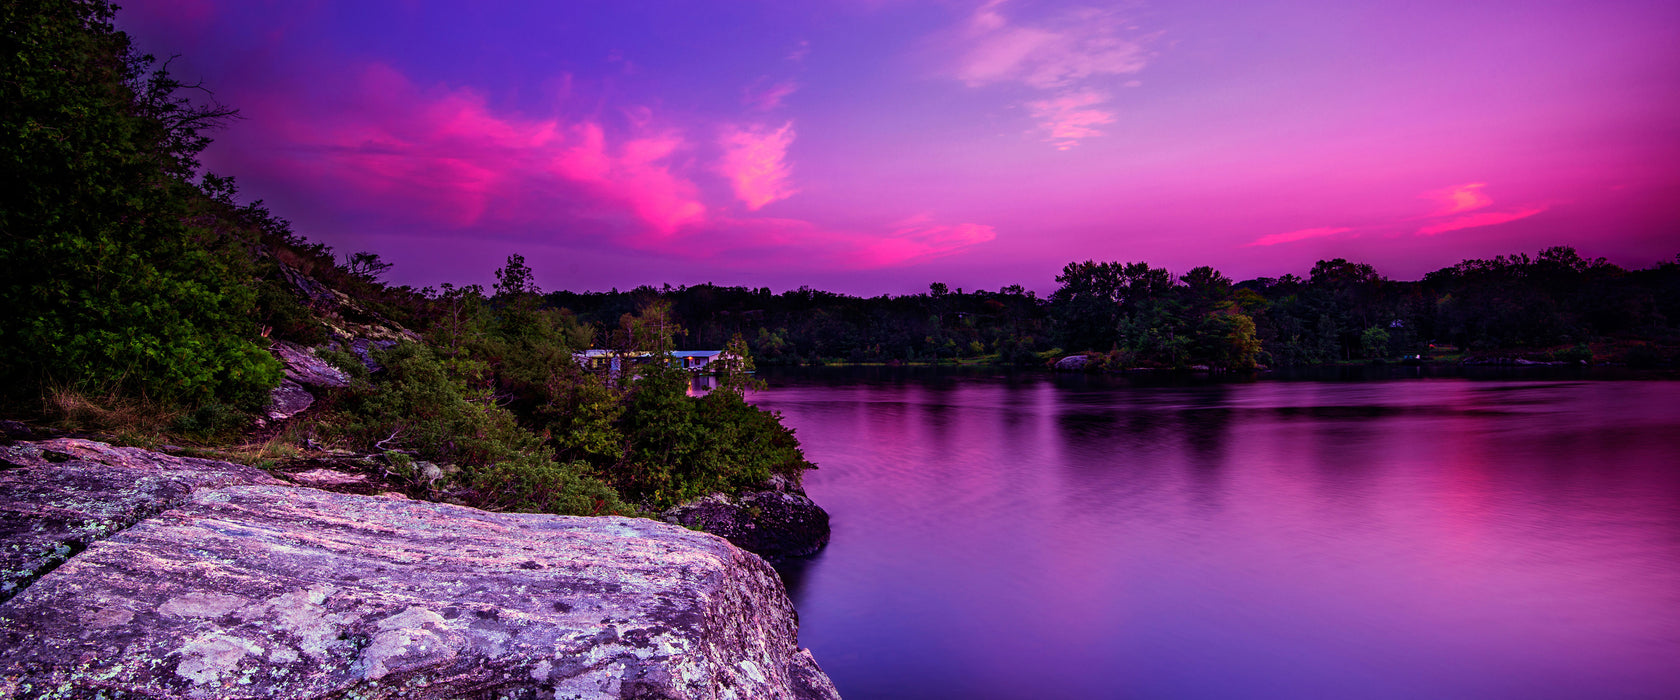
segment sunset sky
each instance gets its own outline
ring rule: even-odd
[[[525,255],[543,289],[597,290],[666,283],[818,288],[865,295],[922,291],[933,280],[972,290],[1016,283],[1048,293],[1062,264],[1079,259],[1144,261],[1179,272],[1206,263],[1237,279],[1306,272],[1317,259],[1346,256],[1402,280],[1460,261],[1563,244],[1628,267],[1646,267],[1680,253],[1680,4],[1670,0],[1091,2],[996,0],[787,0],[490,2],[130,0],[117,19],[143,51],[176,58],[173,73],[205,84],[244,117],[221,131],[204,161],[312,238],[345,253],[370,249],[396,265],[390,279],[402,284],[486,283],[510,252]]]

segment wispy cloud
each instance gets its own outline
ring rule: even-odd
[[[1121,36],[1127,22],[1113,11],[1093,8],[1078,8],[1044,21],[1027,25],[1013,24],[998,10],[1004,2],[994,1],[983,5],[970,20],[970,47],[958,66],[957,77],[973,87],[1000,82],[1015,82],[1045,90],[1071,87],[1088,78],[1139,73],[1147,64],[1147,54],[1141,43]]]
[[[1416,231],[1417,235],[1432,236],[1452,231],[1498,225],[1531,217],[1548,210],[1548,205],[1531,205],[1500,211],[1489,211],[1459,216],[1467,212],[1484,209],[1494,204],[1493,198],[1481,190],[1489,185],[1483,182],[1471,182],[1422,193],[1420,197],[1437,203],[1436,209],[1426,215],[1424,219],[1440,219],[1444,217],[1453,217],[1424,225]]]
[[[851,258],[852,264],[862,267],[878,267],[919,262],[952,254],[974,245],[995,239],[996,233],[992,226],[968,223],[950,225],[936,223],[926,216],[913,218],[896,224],[891,235],[874,239],[861,246]]]
[[[811,49],[809,40],[801,40],[798,44],[787,56],[787,60],[794,62],[800,62],[810,55]]]
[[[1534,216],[1547,210],[1546,205],[1510,211],[1500,212],[1486,212],[1463,216],[1424,226],[1416,232],[1420,235],[1431,236],[1452,231],[1503,224]]]
[[[1375,221],[1356,227],[1314,227],[1263,236],[1249,243],[1245,247],[1268,246],[1339,235],[1357,231],[1368,232],[1381,232],[1387,235],[1433,236],[1459,230],[1499,225],[1532,217],[1548,210],[1549,206],[1544,204],[1530,205],[1498,211],[1481,211],[1471,214],[1465,213],[1488,208],[1494,204],[1492,197],[1482,191],[1488,183],[1472,182],[1424,192],[1418,197],[1438,203],[1436,208],[1424,216]],[[1420,219],[1428,223],[1412,230]]]
[[[1079,140],[1100,134],[1096,126],[1111,123],[1116,119],[1113,112],[1097,108],[1106,98],[1102,95],[1091,90],[1060,95],[1049,99],[1030,101],[1027,105],[1053,145],[1059,150],[1067,150],[1078,144]]]
[[[1473,182],[1425,192],[1420,197],[1438,202],[1438,208],[1427,216],[1433,217],[1451,215],[1486,207],[1492,203],[1492,199],[1480,191],[1487,183]]]
[[[1346,227],[1316,227],[1263,236],[1247,244],[1246,247],[1261,246],[1268,246],[1336,235],[1349,232],[1354,229]]]
[[[785,98],[797,91],[798,85],[790,81],[778,82],[766,85],[765,80],[761,79],[750,86],[744,91],[743,102],[748,106],[761,111],[769,111],[780,107]]]
[[[1045,138],[1062,151],[1101,133],[1095,126],[1114,122],[1114,110],[1101,107],[1109,99],[1103,89],[1113,78],[1139,73],[1148,64],[1148,52],[1125,18],[1112,10],[1086,7],[1077,8],[1033,21],[1016,21],[1002,11],[1008,0],[988,0],[971,14],[960,36],[960,55],[952,75],[969,86],[1014,85],[1049,95],[1026,103]]]
[[[787,198],[797,192],[790,184],[790,168],[786,161],[787,150],[795,137],[791,121],[774,130],[763,127],[728,127],[719,138],[724,154],[717,170],[731,181],[736,195],[750,210],[757,210],[775,201]]]

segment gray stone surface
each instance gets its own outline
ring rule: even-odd
[[[350,379],[346,373],[314,355],[313,351],[300,345],[283,341],[276,341],[270,348],[270,352],[285,364],[285,377],[303,386],[324,387],[344,387],[349,385]]]
[[[283,420],[288,419],[308,409],[314,402],[314,396],[301,385],[289,378],[285,378],[271,393],[269,404],[265,409],[265,416],[271,420]]]
[[[309,348],[284,341],[277,341],[270,346],[270,352],[284,364],[284,379],[271,393],[269,405],[264,409],[267,420],[286,420],[306,410],[313,404],[315,397],[308,387],[332,388],[349,386],[350,378],[345,372],[331,365],[318,357]]]
[[[135,448],[122,448],[75,438],[0,446],[0,603],[8,599],[92,543],[112,535],[141,520],[184,502],[195,487],[281,483],[259,470],[221,462],[158,454]]]
[[[131,476],[157,480],[131,497],[166,509],[92,544],[0,606],[0,698],[144,698],[837,698],[837,693],[808,653],[798,648],[796,616],[776,574],[763,560],[717,537],[647,520],[492,513],[456,506],[271,485],[234,485],[244,467],[137,451],[160,463],[154,470],[132,465]],[[121,449],[55,440],[56,445],[0,453],[12,466],[0,474],[38,475],[69,467],[107,476],[140,458]],[[176,473],[202,465],[206,476]]]

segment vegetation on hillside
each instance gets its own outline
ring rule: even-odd
[[[632,310],[598,328],[545,304],[522,257],[510,257],[491,294],[475,286],[417,290],[382,283],[390,265],[371,252],[337,258],[331,248],[305,240],[259,203],[240,205],[233,179],[201,172],[196,157],[209,142],[208,131],[235,113],[170,75],[165,64],[138,54],[112,23],[115,7],[102,0],[25,0],[0,7],[0,100],[0,305],[10,316],[0,327],[0,398],[9,413],[31,413],[64,426],[113,431],[138,441],[193,440],[226,444],[250,427],[283,374],[268,345],[281,340],[319,348],[352,378],[252,454],[254,459],[315,453],[375,455],[380,470],[415,496],[451,500],[487,508],[585,514],[646,513],[707,492],[754,489],[776,474],[796,481],[809,464],[779,419],[744,402],[746,367],[734,367],[717,392],[691,397],[687,373],[655,365],[628,377],[587,373],[572,360],[573,352],[599,344],[642,350],[669,350],[680,330],[662,304]]]

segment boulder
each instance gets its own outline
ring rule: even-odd
[[[141,520],[96,541],[0,605],[0,698],[150,698],[836,698],[838,694],[807,651],[798,648],[796,616],[776,574],[763,560],[714,536],[648,520],[491,513],[459,506],[345,494],[271,484],[270,478],[243,467],[73,441],[5,448],[7,485],[82,478],[87,487],[6,520],[30,526],[108,502],[143,504],[118,520]],[[123,477],[154,480],[153,485],[123,487]],[[24,500],[53,500],[53,491]]]
[[[793,489],[774,489],[751,492],[735,497],[717,493],[678,505],[662,513],[663,520],[724,537],[737,546],[772,559],[807,556],[815,553],[828,543],[830,535],[829,514],[801,492]]]
[[[279,340],[270,346],[270,352],[284,363],[286,378],[298,384],[305,386],[334,388],[349,386],[350,378],[345,372],[316,356],[310,349],[300,345]]]
[[[272,390],[269,403],[265,411],[265,417],[269,420],[279,421],[288,419],[306,410],[312,405],[315,397],[307,387],[326,388],[346,387],[351,380],[345,372],[329,364],[315,355],[309,348],[283,341],[277,341],[270,346],[270,352],[284,364],[284,377],[279,386]]]
[[[1082,355],[1070,355],[1059,360],[1054,364],[1054,369],[1058,371],[1085,371],[1089,360],[1088,356]]]
[[[265,409],[264,415],[270,420],[286,420],[306,410],[313,404],[314,396],[300,384],[286,377],[271,393],[269,404]]]

